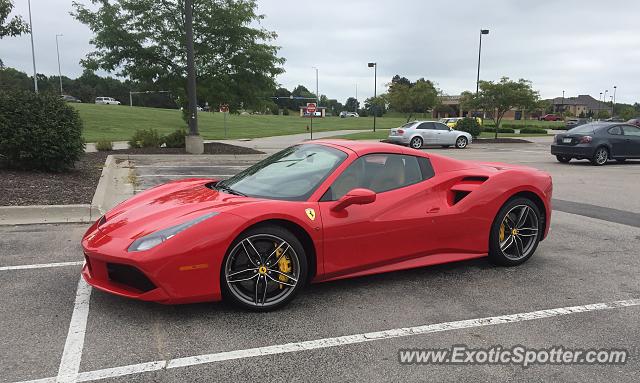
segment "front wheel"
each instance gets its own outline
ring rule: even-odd
[[[459,149],[463,149],[467,147],[468,143],[468,139],[466,137],[462,136],[461,136],[457,138],[455,145],[455,147]]]
[[[516,198],[509,201],[501,208],[496,217],[492,226],[490,235],[489,258],[493,263],[505,266],[515,266],[523,263],[531,257],[535,251],[541,238],[542,230],[542,222],[540,210],[532,201],[526,198]]]
[[[593,165],[600,166],[604,165],[607,161],[609,156],[608,150],[604,147],[598,147],[594,153],[592,159],[591,157],[591,162]]]
[[[559,155],[556,156],[556,157],[559,162],[564,163],[569,163],[571,161],[571,157]]]
[[[299,240],[291,233],[283,228],[273,225],[268,225],[251,229],[239,236],[233,243],[225,259],[221,272],[221,285],[224,296],[239,306],[257,311],[269,311],[283,306],[292,300],[306,281],[308,266],[305,251]]]
[[[421,137],[415,137],[411,139],[410,143],[410,147],[416,149],[420,149],[423,145],[423,141]]]

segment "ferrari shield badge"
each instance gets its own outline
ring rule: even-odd
[[[310,208],[305,209],[305,211],[308,218],[312,221],[314,221],[316,217],[316,213],[314,209]]]

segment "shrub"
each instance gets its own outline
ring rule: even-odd
[[[163,139],[164,142],[167,148],[185,148],[185,138],[187,133],[185,129],[181,128],[167,135]]]
[[[95,145],[97,151],[112,151],[113,149],[113,144],[111,141],[105,140],[98,140]]]
[[[515,133],[515,130],[511,128],[504,128],[502,127],[498,129],[498,133]],[[485,132],[495,133],[495,127],[487,127],[482,129]]]
[[[520,133],[523,134],[547,134],[547,132],[545,129],[534,127],[525,127],[521,129],[520,128]]]
[[[286,106],[283,110],[283,115],[285,116],[289,116],[290,113],[288,108]]]
[[[456,127],[457,130],[463,131],[471,134],[474,139],[479,136],[481,132],[481,128],[476,119],[474,118],[463,118],[457,122]]]
[[[156,129],[150,129],[146,130],[142,129],[137,129],[133,136],[129,142],[129,146],[132,148],[147,148],[160,147],[163,141]]]
[[[58,95],[50,94],[36,94],[30,91],[0,91],[0,160],[8,167],[22,169],[29,169],[49,171],[65,171],[74,166],[84,152],[84,143],[82,137],[82,122],[76,110],[62,101]]]

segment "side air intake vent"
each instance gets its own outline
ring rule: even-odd
[[[489,177],[483,176],[467,176],[462,179],[463,182],[470,182],[481,183],[485,182],[488,178]]]
[[[468,195],[471,193],[468,191],[454,190],[453,193],[453,205],[457,204],[459,202],[463,199]]]

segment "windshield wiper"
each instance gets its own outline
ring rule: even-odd
[[[221,182],[216,185],[216,189],[224,191],[230,194],[247,197],[247,195],[231,188],[232,187],[227,186]]]

